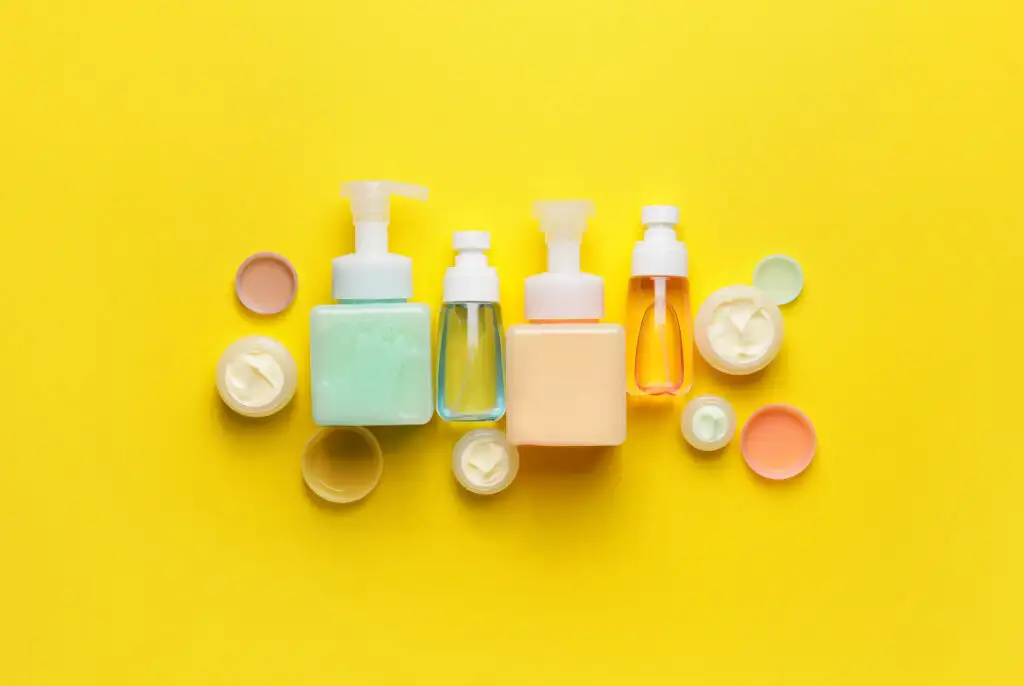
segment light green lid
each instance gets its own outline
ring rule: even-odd
[[[775,304],[780,306],[790,303],[800,295],[804,282],[803,270],[797,261],[786,255],[777,254],[766,257],[759,262],[755,268],[753,278],[753,285],[767,295]]]

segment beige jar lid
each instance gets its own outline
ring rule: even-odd
[[[383,469],[383,455],[380,444],[372,433],[364,427],[331,427],[319,430],[308,442],[303,452],[301,468],[304,481],[312,492],[324,500],[332,503],[345,504],[359,501],[371,493],[379,483]]]

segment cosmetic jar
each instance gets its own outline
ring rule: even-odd
[[[514,479],[518,471],[519,462],[518,451],[507,439],[504,433],[491,429],[479,429],[467,433],[457,442],[453,452],[452,469],[457,480],[466,490],[481,495],[492,495],[505,489]]]
[[[714,451],[725,447],[734,437],[737,424],[736,414],[730,403],[723,398],[713,395],[704,395],[694,398],[685,406],[681,419],[681,427],[684,438],[694,448],[701,451]]]
[[[759,289],[746,285],[732,285],[714,292],[703,303],[695,319],[695,341],[701,355],[715,369],[730,375],[747,375],[761,370],[774,359],[782,345],[784,331],[782,315],[778,307]]]
[[[221,354],[216,371],[216,384],[221,398],[228,407],[240,415],[251,417],[266,417],[283,409],[293,398],[297,384],[297,370],[295,361],[285,346],[271,338],[263,336],[248,336],[235,341]]]

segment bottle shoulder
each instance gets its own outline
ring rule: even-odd
[[[415,302],[367,302],[363,303],[337,303],[314,306],[311,310],[311,319],[334,318],[361,318],[381,316],[392,318],[397,317],[430,318],[430,308],[426,304]]]
[[[480,309],[485,309],[497,311],[501,311],[500,304],[495,302],[483,302],[461,301],[457,301],[455,302],[444,302],[441,306],[443,310],[467,309],[471,306],[475,306]]]
[[[534,323],[527,322],[509,327],[508,334],[525,336],[558,334],[573,335],[625,335],[625,330],[623,326],[617,323],[597,322]]]

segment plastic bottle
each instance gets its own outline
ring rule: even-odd
[[[507,338],[508,400],[506,434],[514,445],[565,446],[616,446],[626,439],[625,331],[619,324],[599,323],[604,313],[604,289],[601,277],[580,272],[580,245],[588,217],[593,216],[593,202],[586,200],[560,201],[541,201],[534,204],[534,214],[547,237],[548,271],[526,279],[525,314],[529,323],[510,327]]]
[[[453,246],[456,251],[455,266],[448,268],[444,280],[444,302],[439,318],[437,414],[447,421],[498,421],[505,413],[504,339],[499,303],[499,284],[496,268],[489,266],[485,252],[490,248],[490,235],[483,231],[464,231],[453,234]]]
[[[631,396],[684,395],[692,388],[693,370],[693,325],[690,307],[690,291],[688,277],[688,257],[685,244],[677,240],[675,228],[679,221],[679,209],[671,206],[647,206],[642,209],[642,221],[645,227],[644,239],[636,243],[632,255],[632,270],[628,293],[627,311],[628,351],[628,376],[627,387]]]
[[[355,231],[355,252],[333,260],[333,295],[338,304],[313,307],[310,319],[310,359],[313,421],[322,426],[425,425],[433,415],[432,364],[429,307],[408,301],[412,295],[412,266],[409,258],[387,252],[391,194],[426,201],[428,189],[389,181],[359,181],[342,184],[342,196],[350,199]]]

